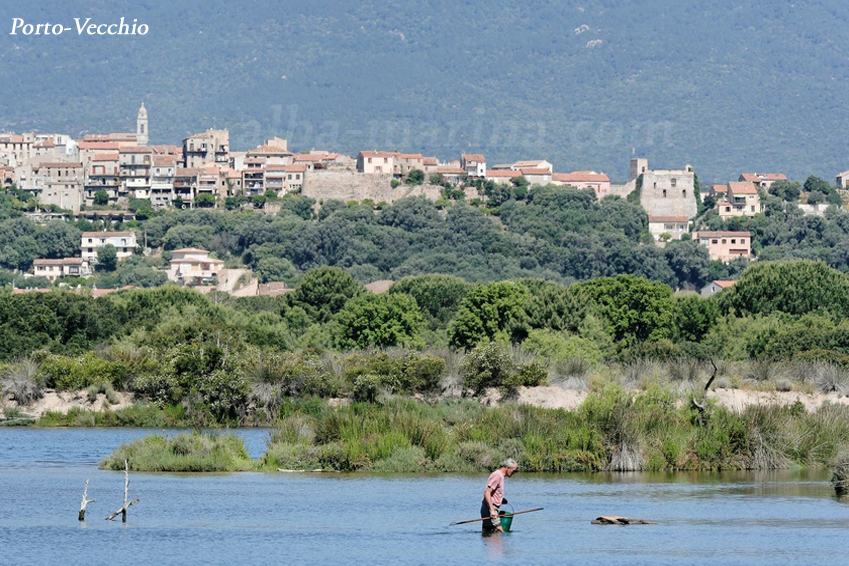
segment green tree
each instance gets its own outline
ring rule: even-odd
[[[676,297],[674,303],[674,314],[675,336],[676,341],[700,342],[715,324],[720,312],[718,303],[713,298],[702,298],[697,295],[688,295],[681,297]]]
[[[202,192],[197,195],[194,201],[194,205],[199,208],[213,208],[215,205],[215,197],[210,193],[206,192]]]
[[[288,295],[293,306],[300,306],[317,321],[322,322],[329,321],[332,316],[339,312],[348,300],[363,293],[364,288],[343,270],[337,267],[321,267],[309,271],[305,274],[300,284],[295,291]]]
[[[629,346],[640,342],[670,338],[672,333],[673,312],[672,290],[666,285],[630,275],[620,275],[615,277],[602,277],[577,285],[598,308],[615,340]]]
[[[114,245],[111,244],[107,244],[97,250],[97,270],[105,272],[114,272],[116,269],[118,264],[117,251]]]
[[[365,294],[348,301],[338,314],[340,329],[339,345],[345,348],[355,348],[409,346],[423,345],[418,335],[423,323],[423,317],[415,299],[409,295],[397,293]]]
[[[520,342],[527,336],[528,329],[527,318],[524,307],[530,296],[526,286],[510,281],[482,285],[470,291],[463,300],[457,315],[450,327],[451,343],[454,347],[465,348],[473,347],[482,341],[505,340]]]
[[[100,190],[95,193],[93,200],[93,204],[99,206],[103,206],[108,205],[109,201],[109,197],[108,193],[104,190]]]
[[[269,256],[258,260],[255,271],[261,283],[276,282],[291,282],[297,274],[297,272],[292,262],[285,258]]]
[[[421,310],[432,322],[432,326],[444,327],[454,317],[458,310],[461,302],[472,285],[457,277],[449,275],[432,274],[434,275],[427,275],[407,277],[393,284],[389,289],[389,293],[400,293],[407,294],[413,297]]]
[[[412,185],[422,185],[425,179],[425,174],[422,170],[414,169],[409,172],[407,179],[407,182]]]
[[[799,315],[819,311],[830,311],[841,316],[849,316],[849,276],[829,267],[822,261],[787,261],[785,262],[760,262],[747,268],[738,283],[718,296],[718,301],[725,312],[733,312],[739,315],[746,314],[761,314],[766,315],[778,312]]]

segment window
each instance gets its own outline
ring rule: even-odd
[[[747,243],[745,238],[741,238],[743,239],[740,239],[740,243],[743,244]]]
[[[687,192],[685,188],[683,191],[682,189],[682,197],[685,198],[687,197]]]
[[[676,178],[672,178],[671,181],[671,187],[673,188],[677,187],[677,180]]]
[[[736,244],[736,239],[731,239],[731,244]]]
[[[729,206],[727,207],[726,208],[726,212],[729,212],[730,214],[731,207]]]
[[[716,239],[714,239],[710,242],[713,244],[718,244],[718,240]]]
[[[722,239],[722,244],[727,244],[727,240],[726,239]]]
[[[368,159],[368,163],[372,163],[372,159],[370,156]]]
[[[665,199],[667,197],[667,193],[666,189],[663,189],[662,195]]]

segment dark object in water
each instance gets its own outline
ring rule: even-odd
[[[609,525],[619,525],[642,524],[656,524],[656,522],[652,521],[636,519],[632,519],[616,516],[601,516],[591,521],[592,524]]]

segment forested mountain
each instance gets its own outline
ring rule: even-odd
[[[839,0],[799,0],[793,3],[744,0],[730,2],[595,0],[580,1],[430,0],[419,2],[301,2],[266,0],[244,3],[221,0],[71,2],[45,1],[2,5],[0,21],[8,28],[1,44],[4,94],[0,102],[0,129],[81,132],[131,131],[140,100],[149,108],[152,143],[171,143],[211,126],[230,128],[233,149],[245,149],[272,135],[286,135],[295,149],[322,147],[349,153],[365,148],[397,149],[455,158],[462,150],[484,152],[491,162],[545,156],[560,170],[595,168],[622,180],[633,151],[648,156],[659,166],[695,165],[703,182],[733,178],[743,171],[781,171],[796,179],[812,173],[827,178],[848,167],[843,130],[849,111],[843,102],[849,97],[847,48],[841,38],[849,20],[849,5]],[[147,36],[77,36],[73,18],[91,18],[94,23],[116,23],[122,16],[150,26]],[[32,23],[59,22],[73,30],[57,37],[8,35],[13,17]]]

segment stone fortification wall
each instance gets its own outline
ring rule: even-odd
[[[367,174],[344,170],[320,170],[310,172],[306,177],[301,193],[319,201],[333,199],[345,201],[361,201],[369,198],[376,203],[383,201],[389,203],[408,196],[424,196],[433,201],[440,199],[442,187],[434,185],[424,185],[412,186],[403,184],[395,188],[391,187],[392,174]]]
[[[642,206],[650,216],[684,217],[691,218],[697,214],[697,205],[694,193],[694,175],[693,171],[677,170],[649,170],[643,174],[642,186],[640,192],[640,201]]]

